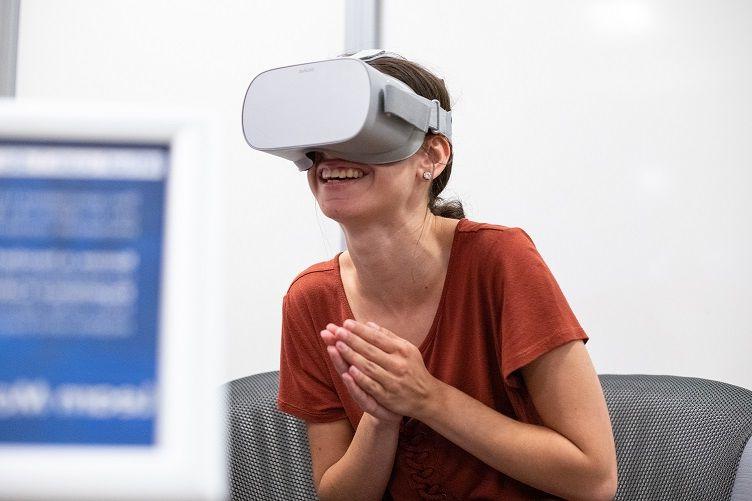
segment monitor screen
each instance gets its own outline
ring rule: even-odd
[[[225,452],[224,394],[217,388],[224,351],[223,220],[221,190],[224,185],[219,119],[211,112],[193,109],[101,103],[0,99],[0,465],[0,498],[37,500],[70,499],[124,500],[181,499],[225,499],[227,491]]]
[[[158,354],[160,347],[160,296],[162,292],[163,231],[165,223],[165,198],[170,152],[169,145],[85,143],[14,140],[0,142],[0,445],[51,444],[154,446],[159,408]]]

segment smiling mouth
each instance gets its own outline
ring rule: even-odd
[[[325,184],[338,184],[356,181],[361,178],[366,176],[368,174],[357,168],[333,168],[323,167],[319,173],[319,180]]]

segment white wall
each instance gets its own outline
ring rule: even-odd
[[[752,389],[752,372],[747,369],[752,347],[752,20],[752,1],[658,0],[499,1],[474,4],[445,0],[407,2],[384,0],[382,45],[424,64],[445,79],[452,97],[455,158],[450,188],[468,205],[469,218],[525,228],[534,240],[591,339],[587,344],[598,373],[669,374],[710,378]]]
[[[651,373],[704,377],[752,388],[752,374],[743,368],[752,348],[750,312],[752,301],[752,196],[752,3],[745,0],[631,2],[606,0],[463,2],[440,0],[405,2],[384,0],[383,45],[427,65],[446,80],[453,98],[455,165],[449,189],[465,202],[471,219],[526,228],[553,271],[590,339],[588,348],[599,373]],[[267,68],[333,56],[344,47],[344,2],[151,1],[127,2],[22,0],[21,4],[17,95],[210,107],[224,116],[229,174],[226,187],[229,351],[224,380],[278,368],[281,297],[294,274],[314,262],[330,258],[339,249],[339,230],[315,208],[304,177],[285,161],[257,153],[245,145],[240,129],[240,107],[245,88],[255,74]]]
[[[339,229],[316,208],[305,177],[290,162],[257,152],[246,145],[241,132],[241,107],[248,84],[255,75],[268,68],[334,56],[344,50],[344,1],[311,2],[301,1],[165,1],[54,1],[22,0],[20,13],[17,97],[99,100],[207,108],[220,114],[224,123],[227,168],[225,207],[228,215],[226,248],[228,333],[216,332],[217,336],[227,335],[228,358],[222,381],[279,368],[281,298],[296,273],[314,262],[330,258],[340,247]]]

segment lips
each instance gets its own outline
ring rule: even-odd
[[[326,160],[319,163],[317,167],[317,176],[321,179],[321,172],[323,168],[335,169],[339,168],[340,169],[357,168],[361,169],[357,164],[338,159],[333,159],[331,160]]]
[[[317,167],[316,176],[319,181],[325,184],[333,183],[336,184],[351,181],[355,181],[369,174],[369,170],[364,168],[359,164],[353,162],[349,162],[339,159],[323,160]]]
[[[328,167],[323,167],[320,173],[319,181],[325,184],[340,182],[356,181],[366,175],[363,171],[357,168],[346,168],[348,169],[338,168],[331,169]]]
[[[358,164],[342,160],[336,159],[338,160],[326,160],[319,163],[319,169],[323,167],[336,168],[345,168],[343,169],[352,168],[356,168],[354,167],[361,168]]]

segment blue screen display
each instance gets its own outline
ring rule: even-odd
[[[154,445],[158,405],[157,367],[166,187],[170,153],[167,145],[96,144],[0,141],[0,444]]]

